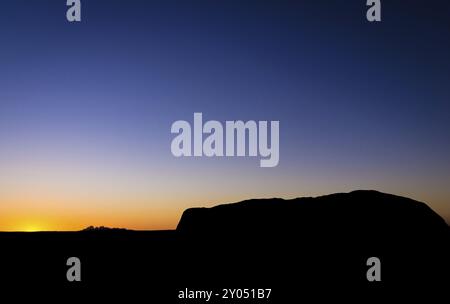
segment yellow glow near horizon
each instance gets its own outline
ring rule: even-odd
[[[22,229],[18,229],[21,231],[28,232],[36,232],[45,230],[46,229],[42,229],[41,226],[33,224],[29,224],[31,225],[25,225]]]
[[[8,231],[29,232],[33,232],[46,231],[51,230],[52,226],[50,222],[48,222],[44,219],[29,218],[28,216],[24,218],[17,217],[19,218],[11,218],[6,222],[3,221],[0,231]]]

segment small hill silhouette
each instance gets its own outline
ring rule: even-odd
[[[89,232],[96,232],[100,231],[105,232],[122,231],[129,231],[128,229],[122,228],[114,228],[102,226],[89,226],[80,231]]]

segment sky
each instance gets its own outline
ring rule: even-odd
[[[79,230],[91,225],[143,229],[173,229],[186,207],[209,206],[251,198],[314,196],[360,189],[372,189],[409,197],[426,203],[450,223],[450,4],[445,0],[419,1],[382,0],[382,22],[367,23],[365,1],[287,1],[224,0],[158,1],[82,0],[82,21],[73,23],[66,21],[66,0],[4,0],[0,6],[0,231]],[[259,157],[177,158],[171,154],[171,124],[178,120],[193,121],[193,112],[202,112],[204,120],[280,121],[280,162],[275,168],[260,168]]]

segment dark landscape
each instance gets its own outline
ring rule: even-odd
[[[134,231],[122,229],[91,228],[77,232],[5,232],[0,234],[1,286],[6,290],[8,286],[39,287],[44,289],[102,293],[106,289],[109,296],[129,294],[143,294],[149,299],[165,299],[162,303],[177,302],[178,290],[189,288],[207,289],[240,288],[272,288],[271,299],[251,302],[242,300],[236,303],[279,303],[284,299],[303,299],[307,294],[319,298],[344,298],[356,294],[385,296],[407,290],[409,298],[426,292],[434,296],[445,293],[449,282],[449,228],[445,221],[425,204],[406,198],[373,191],[355,191],[312,198],[300,198],[291,200],[275,199],[258,199],[208,208],[192,208],[184,212],[175,231]],[[82,282],[66,282],[66,260],[71,256],[79,257],[82,265]],[[366,260],[374,256],[381,260],[381,282],[368,282],[366,278]],[[215,299],[215,303],[235,303]],[[177,303],[203,303],[197,302],[181,301]]]

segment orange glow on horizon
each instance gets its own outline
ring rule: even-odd
[[[0,215],[0,231],[22,231],[26,232],[49,231],[78,231],[90,226],[103,226],[113,228],[124,228],[134,230],[168,230],[175,229],[181,214],[176,213],[158,216],[155,214],[140,217],[134,214],[129,214],[125,213],[106,216],[97,216],[63,215],[58,219],[46,216],[24,217],[17,215],[14,218],[10,217],[6,219]]]

